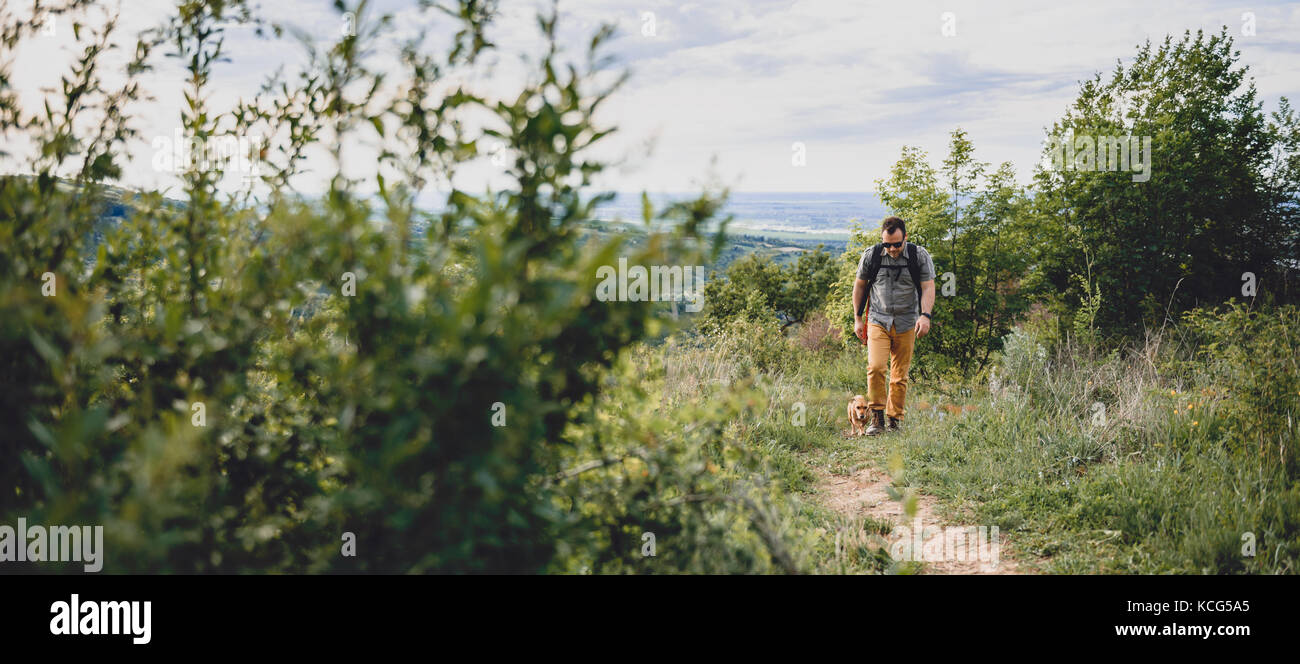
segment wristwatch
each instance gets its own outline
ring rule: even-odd
[[[927,318],[932,320],[932,317],[930,313],[922,312],[920,315],[927,317]]]

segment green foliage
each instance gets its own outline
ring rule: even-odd
[[[739,376],[761,373],[779,373],[791,365],[792,348],[759,291],[752,290],[747,293],[744,308],[718,328],[709,331],[707,335],[711,343],[717,343],[722,353],[731,360]]]
[[[272,141],[256,156],[264,195],[219,193],[220,166],[188,163],[179,204],[149,192],[130,199],[127,217],[105,229],[101,223],[119,158],[132,134],[123,128],[138,90],[104,91],[88,64],[76,71],[80,83],[44,116],[26,116],[8,96],[3,130],[28,132],[38,149],[28,164],[35,177],[0,177],[0,339],[8,382],[0,392],[1,424],[10,435],[0,445],[0,519],[105,525],[106,570],[193,571],[796,571],[799,567],[780,535],[784,508],[774,506],[761,469],[711,459],[739,405],[713,404],[648,413],[625,357],[669,326],[661,307],[596,300],[597,268],[627,257],[632,264],[699,264],[716,247],[700,234],[722,202],[709,195],[649,213],[647,242],[629,249],[618,239],[581,243],[579,230],[608,196],[585,192],[605,164],[586,155],[612,129],[594,123],[593,112],[624,80],[609,73],[601,50],[610,30],[598,30],[584,61],[570,64],[558,54],[554,14],[538,18],[549,47],[519,94],[497,100],[443,85],[476,66],[492,6],[470,1],[425,9],[456,23],[459,36],[442,56],[430,56],[420,37],[394,46],[402,54],[400,75],[372,70],[369,56],[390,44],[391,17],[336,3],[355,16],[356,33],[309,52],[306,66],[224,112],[208,108],[211,69],[221,61],[225,22],[257,22],[243,3],[185,2],[168,24],[141,37],[133,72],[148,70],[152,48],[163,45],[188,67],[183,133],[196,139],[261,134]],[[488,136],[507,145],[509,187],[493,195],[451,191],[444,212],[429,216],[414,205],[421,190],[476,156]],[[324,197],[307,201],[293,192],[307,153],[326,145],[335,169]],[[358,140],[381,146],[373,199],[342,172]],[[641,532],[657,534],[659,555],[643,557]],[[344,532],[356,535],[357,557],[339,555]],[[55,276],[55,295],[41,293],[46,272]],[[471,115],[488,124],[475,134],[463,120]],[[44,20],[40,11],[20,29],[28,34]],[[85,39],[107,40],[111,22]],[[84,126],[106,128],[88,142]]]
[[[877,546],[889,523],[833,515],[804,499],[825,472],[852,473],[865,463],[862,445],[841,437],[844,395],[865,391],[865,353],[852,335],[851,293],[859,256],[878,234],[857,228],[839,260],[819,248],[783,265],[761,256],[738,260],[708,285],[701,327],[678,336],[663,306],[596,300],[597,268],[618,263],[696,265],[717,259],[725,236],[704,234],[723,203],[717,194],[644,211],[645,231],[635,239],[585,232],[607,195],[588,191],[605,164],[590,153],[613,130],[593,118],[624,78],[607,70],[601,28],[578,63],[560,56],[553,14],[537,21],[548,43],[523,87],[500,99],[446,82],[474,80],[495,2],[424,7],[454,26],[456,39],[435,55],[420,39],[392,44],[392,19],[353,5],[357,33],[309,50],[306,64],[225,111],[208,107],[229,21],[264,27],[245,2],[185,1],[167,24],[138,36],[122,86],[106,87],[97,63],[115,48],[115,23],[76,1],[3,25],[6,54],[38,29],[49,11],[78,17],[83,54],[37,113],[24,112],[0,62],[0,132],[28,139],[6,144],[0,186],[0,457],[0,522],[105,525],[107,571],[903,572]],[[1217,298],[1241,286],[1236,265],[1258,259],[1264,301],[1278,298],[1279,262],[1295,252],[1296,120],[1286,105],[1266,123],[1223,37],[1196,37],[1140,56],[1107,85],[1091,82],[1060,127],[1155,134],[1161,156],[1146,190],[1106,173],[1041,173],[1033,201],[1012,182],[1010,167],[980,164],[960,129],[940,167],[908,147],[879,190],[940,268],[957,276],[957,295],[937,298],[934,337],[918,345],[917,369],[973,372],[988,359],[999,364],[987,395],[972,383],[933,387],[968,391],[977,408],[946,420],[909,411],[910,431],[891,441],[905,456],[909,481],[1006,528],[1059,571],[1293,572],[1300,547],[1295,425],[1300,384],[1294,306],[1194,311],[1143,346],[1103,348],[1090,333],[1122,328],[1126,311]],[[117,189],[136,109],[148,96],[137,82],[161,50],[187,66],[182,132],[197,139],[269,135],[257,188],[222,194],[220,166],[187,164],[179,201]],[[508,186],[497,192],[450,191],[442,213],[423,213],[414,201],[481,153],[489,138],[506,145]],[[821,310],[842,330],[839,353],[789,343],[783,328],[816,319]],[[333,164],[326,193],[313,201],[296,194],[306,155],[324,147]],[[359,142],[379,146],[378,171],[359,182],[343,173]],[[369,58],[382,50],[402,54],[399,72],[380,73]],[[1143,260],[1181,266],[1138,276],[1123,266]],[[1050,302],[1016,329],[1029,295]],[[1259,556],[1240,555],[1244,532],[1259,537]],[[339,555],[343,532],[357,536],[357,557]],[[1119,96],[1132,95],[1133,111],[1118,112]]]
[[[806,323],[811,313],[820,309],[828,297],[837,272],[832,256],[819,245],[816,250],[809,252],[802,252],[794,265],[787,270],[788,279],[777,303],[777,310],[782,313],[787,320],[787,325]]]
[[[701,325],[702,329],[713,331],[724,329],[738,318],[752,319],[765,310],[764,316],[782,321],[779,330],[807,321],[809,315],[821,307],[830,293],[830,288],[836,272],[831,256],[819,246],[814,250],[801,252],[793,264],[781,265],[765,254],[750,253],[727,266],[725,281],[714,273],[706,283],[704,291],[706,307]]]
[[[1222,309],[1199,309],[1186,312],[1183,320],[1201,344],[1195,360],[1200,372],[1199,380],[1226,396],[1221,405],[1223,418],[1232,423],[1224,429],[1229,446],[1265,462],[1280,464],[1288,478],[1300,477],[1296,451],[1300,421],[1300,365],[1297,361],[1300,340],[1297,336],[1300,310],[1290,305],[1275,310],[1253,311],[1239,302],[1231,301]]]
[[[974,161],[973,145],[960,128],[953,133],[949,156],[937,170],[929,164],[927,155],[919,148],[905,147],[887,179],[875,183],[882,201],[907,223],[908,240],[929,250],[936,269],[936,297],[930,334],[918,343],[913,359],[920,375],[951,369],[967,374],[982,367],[1028,303],[1016,287],[1028,264],[1026,252],[1017,249],[1032,241],[1023,224],[1024,193],[1015,184],[1012,166],[1007,163],[990,173],[987,165]],[[863,251],[881,240],[880,228],[873,223],[865,230],[855,224],[849,246],[841,258],[827,314],[839,327],[847,344],[860,343],[853,334],[852,290]]]
[[[1011,529],[1037,553],[1051,556],[1050,570],[1065,572],[1293,573],[1300,550],[1300,527],[1293,427],[1300,396],[1294,306],[1255,313],[1237,304],[1222,310],[1195,310],[1160,336],[1102,357],[1090,346],[1053,345],[1020,329],[1007,338],[995,378],[973,412],[949,427],[927,421],[907,457],[930,490],[964,496],[978,505],[978,517]],[[1245,540],[1254,538],[1255,555],[1243,553]]]
[[[832,284],[823,311],[842,348],[859,353],[858,361],[862,364],[854,367],[854,371],[860,370],[862,374],[849,382],[854,386],[848,388],[853,393],[865,392],[865,369],[868,358],[865,346],[854,333],[855,321],[852,294],[858,273],[858,266],[864,251],[880,240],[879,231],[865,231],[859,221],[853,221],[850,230],[850,241],[837,262],[837,278]],[[915,344],[910,371],[915,376],[929,378],[944,374],[957,372],[956,363],[952,358],[935,349],[932,343],[935,337],[927,336]],[[935,320],[941,320],[940,310],[943,298],[936,297]],[[909,221],[909,238],[911,233]]]
[[[784,283],[782,267],[756,253],[751,253],[733,262],[728,266],[725,280],[715,272],[711,274],[704,287],[705,310],[700,324],[702,329],[710,331],[720,330],[733,320],[757,317],[776,319],[774,307],[779,298]]]
[[[1078,281],[1093,260],[1093,278],[1103,297],[1096,319],[1097,326],[1111,335],[1137,336],[1145,326],[1160,326],[1168,313],[1242,296],[1243,272],[1256,273],[1263,302],[1294,301],[1293,270],[1284,260],[1299,255],[1300,223],[1296,196],[1300,186],[1300,124],[1285,97],[1274,114],[1266,116],[1226,29],[1218,35],[1186,34],[1181,39],[1143,45],[1130,63],[1118,65],[1107,80],[1100,73],[1082,85],[1077,99],[1050,131],[1051,137],[1126,136],[1151,138],[1150,180],[1134,182],[1134,172],[1110,170],[1086,157],[1075,156],[1084,169],[1038,168],[1034,185],[1035,269],[1024,282],[1028,291],[1051,302],[1056,314],[1065,314],[1089,301],[1089,287]]]
[[[1082,294],[1082,300],[1079,307],[1075,312],[1073,323],[1073,332],[1075,337],[1087,343],[1095,343],[1097,339],[1097,332],[1096,321],[1102,302],[1102,294],[1092,275],[1093,262],[1089,260],[1086,265],[1086,274],[1074,275],[1080,287]]]
[[[668,571],[711,572],[722,570],[738,572],[796,571],[808,563],[788,547],[791,536],[779,531],[778,524],[793,518],[764,473],[761,458],[736,435],[729,422],[755,417],[756,392],[738,384],[725,391],[721,385],[698,386],[704,398],[682,398],[680,381],[668,380],[658,350],[641,349],[623,358],[606,377],[610,385],[591,406],[592,418],[572,427],[571,434],[585,444],[565,454],[565,469],[544,481],[554,486],[552,501],[566,513],[557,538],[558,554],[550,569],[565,572],[655,573]],[[653,538],[654,556],[643,554]],[[601,457],[590,459],[591,450],[599,450]]]
[[[936,297],[932,335],[924,344],[955,364],[959,370],[966,373],[983,365],[1028,303],[1015,286],[1029,264],[1027,254],[1019,249],[1031,241],[1022,221],[1026,198],[1015,182],[1012,164],[1004,163],[995,170],[974,158],[974,147],[962,129],[953,131],[948,155],[937,171],[924,164],[925,154],[918,150],[906,151],[887,179],[876,184],[883,202],[908,222],[909,239],[929,249],[936,266]],[[943,288],[950,283],[956,292],[950,295]],[[951,282],[943,275],[951,272]]]
[[[834,327],[839,330],[841,338],[847,346],[861,346],[861,341],[853,334],[855,318],[852,299],[852,292],[857,278],[859,261],[863,252],[878,241],[868,230],[864,230],[860,222],[855,220],[850,223],[850,238],[846,248],[837,261],[836,278],[830,287],[830,293],[825,304],[824,313]],[[914,356],[914,363],[922,361],[919,345]]]

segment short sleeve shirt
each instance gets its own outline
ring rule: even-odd
[[[907,268],[907,257],[905,248],[898,258],[893,258],[882,248],[881,266],[869,295],[869,308],[868,323],[877,323],[887,330],[893,325],[895,331],[903,333],[915,326],[920,311],[919,294]],[[921,282],[933,281],[935,277],[935,267],[929,251],[917,244],[917,255]],[[863,252],[859,263],[858,278],[865,280],[870,259],[871,247]]]

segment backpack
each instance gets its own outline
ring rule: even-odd
[[[917,292],[917,311],[920,313],[922,288],[920,278],[920,268],[917,253],[917,246],[908,241],[905,245],[907,260],[906,267],[909,271],[913,283]],[[878,243],[865,251],[871,252],[871,257],[868,265],[866,281],[866,298],[870,299],[870,292],[879,271],[884,253],[883,244]],[[903,266],[885,266],[889,268],[900,268]]]

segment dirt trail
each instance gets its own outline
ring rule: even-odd
[[[901,539],[901,535],[915,530],[917,518],[924,534],[930,527],[967,526],[972,524],[955,524],[945,522],[936,515],[936,498],[917,492],[917,510],[912,520],[905,518],[902,502],[891,499],[887,490],[893,480],[885,473],[873,468],[864,468],[848,476],[823,471],[818,491],[830,509],[850,517],[868,516],[895,524],[895,532],[886,538],[891,545]],[[957,556],[942,554],[943,534],[937,534],[922,541],[922,552],[935,552],[926,555],[922,574],[1010,574],[1033,573],[1028,570],[1022,570],[1010,553],[1005,533],[999,533],[998,556],[994,559],[986,554],[983,561],[977,560],[976,547],[973,543],[965,548],[967,560],[956,560]]]

